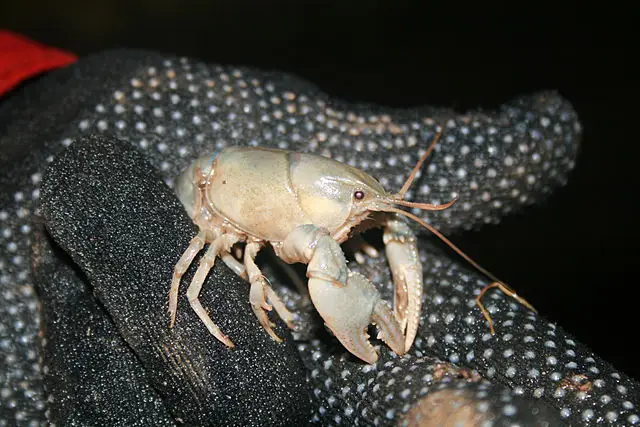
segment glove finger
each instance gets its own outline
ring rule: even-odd
[[[301,362],[290,337],[281,323],[276,331],[285,338],[285,344],[277,344],[261,329],[248,304],[248,284],[240,279],[221,263],[217,263],[200,295],[200,299],[220,328],[233,339],[237,348],[229,349],[212,337],[185,300],[186,285],[181,288],[177,325],[170,330],[167,303],[173,267],[186,247],[193,232],[193,226],[177,199],[157,177],[155,172],[139,153],[128,145],[101,136],[79,141],[58,157],[47,170],[42,183],[42,213],[51,235],[81,268],[94,288],[94,292],[111,316],[119,332],[144,366],[149,381],[161,396],[172,415],[183,422],[207,425],[224,423],[269,425],[296,424],[308,420],[309,392]]]
[[[494,111],[477,110],[460,113],[448,109],[431,107],[402,109],[344,103],[330,97],[305,80],[290,75],[239,67],[207,65],[184,58],[148,58],[138,71],[129,76],[128,84],[123,84],[89,110],[71,128],[61,143],[67,145],[80,135],[92,132],[101,132],[138,145],[170,183],[199,154],[212,152],[231,145],[255,145],[319,153],[353,165],[377,177],[389,191],[399,190],[423,151],[427,148],[441,125],[444,129],[442,140],[408,197],[411,201],[444,202],[458,196],[459,202],[447,211],[420,215],[444,232],[498,222],[501,217],[522,207],[542,200],[556,188],[565,183],[575,162],[581,136],[581,128],[576,114],[569,102],[553,91],[513,99]]]
[[[103,308],[98,305],[84,277],[72,267],[72,263],[59,248],[55,247],[42,226],[34,235],[32,263],[34,278],[42,303],[42,333],[46,338],[43,343],[43,370],[45,387],[48,394],[48,422],[58,425],[167,426],[175,425],[156,391],[150,386],[139,361],[117,332],[115,326]]]
[[[229,67],[217,67],[212,82],[224,75],[227,87],[234,87],[245,81],[258,82],[257,95],[249,91],[248,101],[262,108],[244,111],[222,97],[209,102],[220,113],[230,112],[236,120],[261,123],[257,128],[242,133],[251,143],[323,154],[357,167],[377,177],[388,191],[399,191],[410,172],[439,130],[444,131],[437,147],[407,196],[408,200],[442,203],[458,197],[459,202],[444,212],[418,214],[444,232],[475,228],[487,223],[498,223],[500,218],[525,206],[541,202],[558,187],[565,185],[575,164],[582,135],[582,128],[576,113],[571,104],[554,90],[511,99],[495,110],[479,109],[461,112],[439,107],[387,108],[376,105],[350,104],[330,97],[308,82],[290,75]],[[179,83],[184,76],[178,70],[190,62],[184,59],[181,66],[173,62],[171,69],[176,72],[166,84]],[[233,135],[226,134],[236,128],[222,129],[216,146],[234,143]]]

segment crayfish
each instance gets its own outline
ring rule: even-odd
[[[274,331],[266,312],[274,309],[289,327],[293,328],[293,316],[270,286],[254,261],[256,256],[267,241],[284,263],[307,263],[308,292],[312,302],[327,326],[348,351],[368,363],[374,363],[378,356],[366,333],[369,324],[376,323],[381,339],[398,355],[404,355],[413,344],[419,325],[423,287],[423,271],[419,256],[416,236],[404,218],[409,218],[432,232],[473,265],[495,281],[481,292],[476,299],[493,332],[493,324],[480,299],[487,289],[497,287],[531,309],[531,305],[467,256],[436,229],[400,206],[435,211],[450,208],[457,200],[438,205],[406,201],[405,195],[439,138],[439,132],[427,151],[422,155],[399,192],[394,194],[387,192],[377,180],[361,170],[323,156],[277,149],[241,147],[231,147],[197,159],[181,175],[177,184],[177,195],[199,229],[175,267],[169,297],[170,327],[175,323],[180,280],[198,253],[209,244],[187,291],[188,302],[209,330],[220,341],[231,348],[235,345],[212,320],[199,301],[198,296],[205,279],[218,257],[236,273],[250,282],[250,304],[261,325],[274,340],[281,341]],[[376,225],[383,227],[383,240],[394,283],[393,310],[369,280],[362,275],[349,270],[340,244],[346,241],[361,223],[375,216]],[[246,243],[241,262],[230,251],[238,242]]]

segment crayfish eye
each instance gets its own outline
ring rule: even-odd
[[[365,197],[365,193],[363,191],[359,190],[358,190],[354,192],[353,197],[357,200],[361,200]]]

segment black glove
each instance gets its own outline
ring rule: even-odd
[[[166,306],[172,269],[196,229],[167,186],[196,155],[228,145],[263,145],[330,154],[378,176],[389,190],[397,190],[440,123],[445,127],[442,142],[413,191],[413,199],[441,203],[455,194],[461,200],[451,210],[423,216],[444,233],[496,221],[503,215],[540,200],[566,179],[575,159],[580,130],[574,111],[555,93],[543,93],[511,102],[494,112],[471,112],[463,115],[442,109],[387,110],[369,106],[352,106],[330,100],[309,84],[282,74],[213,66],[146,53],[119,51],[86,58],[68,69],[55,72],[0,106],[0,123],[8,123],[0,137],[3,220],[6,230],[0,250],[3,267],[0,342],[7,351],[3,401],[7,419],[43,420],[46,408],[53,423],[128,425],[171,424],[300,424],[312,419],[324,424],[418,423],[421,418],[443,426],[445,420],[527,424],[534,419],[556,425],[562,422],[637,422],[638,384],[598,358],[560,329],[492,290],[484,299],[496,323],[496,336],[491,336],[473,297],[489,281],[426,237],[420,239],[426,287],[421,329],[410,354],[400,359],[381,345],[381,358],[373,367],[354,359],[326,333],[313,310],[293,291],[278,284],[276,272],[266,267],[279,293],[300,315],[300,330],[292,337],[276,316],[276,333],[286,339],[282,345],[271,341],[248,308],[248,285],[218,262],[199,297],[217,323],[238,345],[231,351],[211,337],[180,294],[179,321],[170,331]],[[391,281],[384,259],[368,260],[362,265],[352,262],[349,267],[371,277],[389,301]],[[37,342],[37,300],[30,283],[37,282],[44,313],[44,369],[39,370]],[[40,191],[42,173],[52,161]]]

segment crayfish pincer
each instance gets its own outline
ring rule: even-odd
[[[267,282],[253,259],[268,241],[277,256],[287,263],[306,263],[310,298],[327,326],[347,350],[367,363],[373,363],[379,358],[365,331],[372,322],[378,326],[380,338],[398,355],[404,355],[411,347],[418,329],[423,289],[423,271],[414,234],[404,217],[412,219],[433,232],[477,268],[497,281],[493,284],[529,307],[528,303],[472,261],[436,230],[414,215],[396,206],[402,206],[430,210],[443,210],[453,205],[455,200],[439,205],[406,201],[404,197],[422,165],[438,141],[439,133],[415,166],[400,191],[395,194],[387,192],[378,181],[361,170],[322,156],[276,149],[233,147],[196,159],[180,177],[177,183],[177,195],[199,229],[175,267],[169,297],[170,327],[175,323],[179,285],[182,276],[205,244],[210,244],[189,286],[187,296],[191,306],[212,334],[230,348],[235,345],[212,320],[197,299],[202,285],[217,257],[250,283],[250,304],[261,325],[274,340],[281,341],[274,331],[265,311],[274,310],[292,328],[293,316]],[[378,225],[384,228],[383,240],[394,283],[394,311],[366,277],[348,270],[345,258],[340,246],[362,222],[374,216]],[[242,261],[232,255],[231,248],[238,242],[245,242]],[[478,304],[492,326],[490,317],[478,299]]]

